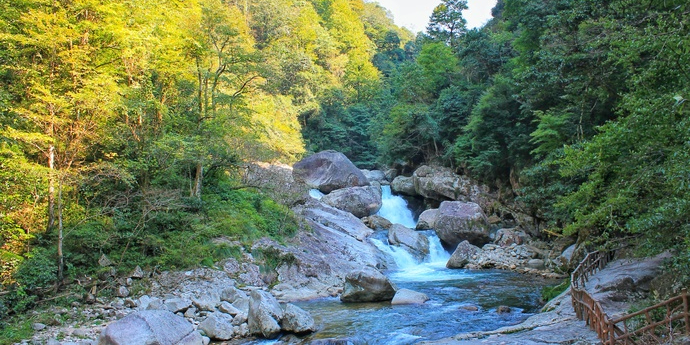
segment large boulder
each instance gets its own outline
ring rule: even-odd
[[[248,186],[260,187],[262,191],[267,192],[275,200],[285,205],[292,205],[302,202],[307,199],[309,187],[304,183],[298,183],[293,176],[293,168],[287,165],[281,164],[274,164],[259,162],[245,164],[243,171],[242,178],[242,183]]]
[[[469,263],[473,256],[477,254],[480,250],[480,248],[471,244],[465,240],[458,245],[446,264],[446,268],[463,268]]]
[[[415,189],[414,181],[412,177],[398,176],[393,179],[391,186],[391,190],[396,193],[411,196],[416,196],[418,195]]]
[[[306,219],[311,220],[329,227],[348,235],[358,240],[362,241],[374,232],[368,227],[358,218],[349,212],[341,210],[327,204],[311,199],[302,207],[296,208],[295,211]]]
[[[496,233],[494,243],[502,247],[506,247],[510,246],[514,244],[519,245],[525,244],[531,237],[526,233],[524,231],[513,228],[514,229],[499,229]]]
[[[283,318],[284,313],[280,305],[273,295],[265,291],[259,290],[253,290],[250,295],[250,301],[248,319],[248,325],[250,333],[269,339],[275,339],[280,334],[281,328],[279,323]]]
[[[231,315],[221,312],[213,312],[207,316],[207,318],[199,324],[198,328],[204,332],[209,338],[217,340],[231,340],[234,334],[233,327],[233,318]]]
[[[426,294],[418,292],[403,288],[398,290],[393,298],[391,302],[392,305],[399,305],[418,304],[422,304],[429,300],[429,298]]]
[[[419,260],[423,259],[429,252],[429,241],[427,237],[420,233],[399,224],[393,224],[388,232],[388,240],[390,245],[400,246],[409,252]]]
[[[413,181],[417,194],[427,198],[438,200],[456,200],[458,197],[458,183],[460,179],[458,175],[454,174],[450,169],[438,167],[422,166],[413,173]]]
[[[122,319],[108,325],[103,331],[99,339],[98,345],[146,345],[150,344],[173,345],[202,345],[203,341],[202,337],[198,332],[194,331],[193,325],[183,318],[169,311],[159,310],[145,310],[130,314]]]
[[[296,181],[305,183],[312,188],[318,189],[324,193],[329,193],[335,190],[348,187],[361,186],[368,186],[369,182],[363,173],[343,154],[336,151],[328,150],[309,156],[298,162],[293,167],[293,176]]]
[[[386,175],[383,171],[379,170],[371,170],[361,169],[362,173],[363,173],[370,183],[373,182],[377,182],[381,184],[382,185],[389,185],[390,181],[387,179]]]
[[[371,267],[367,267],[351,272],[347,275],[344,289],[340,298],[342,302],[369,302],[390,301],[394,297],[396,290],[395,286],[387,277],[377,270]]]
[[[280,324],[283,330],[289,332],[300,334],[305,333],[310,333],[316,331],[316,328],[314,320],[309,313],[298,307],[292,304],[287,304],[284,309],[284,315]]]
[[[366,217],[374,214],[379,211],[382,205],[382,196],[381,189],[376,186],[367,186],[363,187],[350,187],[336,190],[324,196],[321,201],[329,205],[344,211],[351,213],[358,218]]]
[[[435,226],[436,219],[438,216],[438,209],[428,209],[421,213],[417,222],[416,227],[417,230],[424,230],[433,229]]]
[[[462,241],[466,240],[474,245],[481,246],[489,242],[489,224],[486,216],[478,204],[470,202],[448,201],[443,201],[439,208],[439,213],[435,222],[435,230],[437,235],[443,243],[453,248]]]

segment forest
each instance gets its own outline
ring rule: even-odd
[[[246,244],[265,236],[280,240],[301,228],[286,204],[262,191],[244,187],[238,176],[243,164],[256,161],[293,163],[309,153],[333,148],[344,153],[360,168],[395,167],[404,172],[425,163],[449,166],[511,196],[543,225],[545,236],[574,236],[595,246],[612,247],[631,242],[645,255],[674,249],[673,266],[680,284],[690,283],[690,109],[690,4],[685,0],[499,0],[487,25],[469,30],[461,12],[467,8],[466,0],[443,0],[430,17],[426,31],[414,34],[395,25],[389,12],[376,3],[360,0],[136,0],[0,0],[0,283],[0,316],[23,312],[77,274],[102,274],[98,261],[104,255],[114,261],[118,270],[127,271],[137,266],[176,269],[210,264],[233,253],[233,248],[211,242],[222,235]]]

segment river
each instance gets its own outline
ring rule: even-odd
[[[521,322],[541,308],[540,288],[553,282],[541,278],[498,270],[467,270],[447,269],[445,265],[450,255],[443,248],[438,238],[432,230],[424,232],[430,242],[430,254],[420,263],[401,248],[388,245],[386,231],[377,233],[368,240],[389,256],[392,266],[386,273],[398,288],[405,288],[424,293],[431,299],[422,305],[393,305],[389,302],[356,304],[343,304],[337,297],[296,303],[300,307],[310,312],[320,327],[319,331],[305,338],[305,342],[318,339],[351,339],[354,343],[375,344],[410,344],[425,340],[435,340],[466,332],[491,330]],[[404,199],[391,193],[389,186],[383,186],[383,205],[378,214],[394,223],[398,223],[414,229],[416,222]],[[512,310],[508,313],[497,313],[498,306],[507,306]],[[312,192],[313,197],[319,197],[318,193]]]

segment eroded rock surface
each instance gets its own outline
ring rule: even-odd
[[[371,267],[364,267],[364,268],[351,272],[347,275],[344,289],[340,299],[344,302],[348,302],[352,303],[359,302],[371,302],[388,301],[392,300],[396,292],[395,285],[384,275],[379,271]]]
[[[343,154],[336,151],[329,150],[320,152],[305,158],[293,166],[293,176],[296,181],[305,183],[312,188],[318,189],[324,193],[329,193],[335,190],[348,187],[361,186],[368,186],[369,182],[363,173]]]
[[[376,214],[382,206],[382,195],[380,187],[374,186],[366,186],[364,187],[351,187],[335,190],[328,194],[322,197],[321,201],[333,207],[350,213],[359,218],[370,216]]]

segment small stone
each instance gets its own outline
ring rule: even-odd
[[[226,301],[224,301],[218,306],[218,310],[224,313],[234,316],[238,315],[241,311],[239,310]]]
[[[126,286],[131,286],[133,282],[132,278],[126,278],[125,282]]]
[[[499,314],[504,314],[509,313],[511,312],[511,308],[507,306],[499,306],[496,312]]]
[[[73,336],[80,337],[86,337],[88,333],[87,332],[86,330],[80,328],[75,330],[72,333]]]
[[[479,310],[480,309],[476,306],[472,305],[464,305],[459,308],[468,311],[475,312]]]
[[[116,294],[119,297],[125,298],[123,297],[128,297],[130,293],[126,286],[121,286],[117,289]]]
[[[112,266],[113,264],[111,260],[104,254],[102,254],[98,261],[98,262],[101,267],[105,267]]]
[[[131,278],[135,278],[140,279],[144,277],[144,273],[140,266],[136,266],[134,270],[130,273],[129,277]]]
[[[184,314],[184,317],[189,318],[194,318],[196,315],[197,310],[195,307],[191,307],[187,309]]]
[[[124,301],[124,306],[130,308],[136,308],[137,306],[137,302],[130,298],[126,298]]]
[[[39,323],[33,323],[32,325],[32,329],[35,331],[39,331],[44,330],[47,326],[45,324]]]

